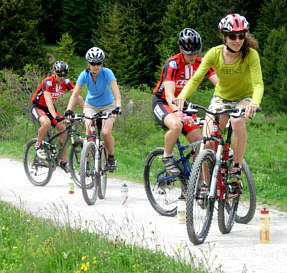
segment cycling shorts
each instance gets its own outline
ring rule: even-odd
[[[174,112],[173,111],[169,106],[166,101],[167,100],[164,100],[155,95],[153,99],[152,107],[153,111],[153,113],[157,121],[165,128],[166,128],[164,121],[165,117],[169,114]],[[190,132],[195,129],[200,128],[200,126],[198,125],[193,125],[193,122],[190,123],[186,118],[184,118],[185,122],[183,124],[182,134],[186,135]],[[196,115],[194,114],[189,118],[192,119],[192,120],[196,118]]]
[[[53,117],[49,111],[48,108],[37,104],[32,103],[30,109],[32,115],[37,121],[42,116],[47,116],[50,120],[53,127],[57,127],[56,126],[58,122]],[[58,112],[55,107],[56,113],[56,114],[58,117],[62,117],[59,112]]]

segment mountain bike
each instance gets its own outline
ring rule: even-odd
[[[31,139],[26,145],[24,152],[24,166],[25,172],[29,180],[33,185],[38,186],[45,186],[50,181],[51,177],[57,166],[60,166],[60,162],[64,151],[64,149],[70,138],[71,142],[71,147],[69,157],[69,165],[70,173],[76,185],[81,186],[79,172],[78,173],[80,162],[80,156],[83,144],[83,140],[80,135],[80,133],[76,131],[75,124],[76,121],[82,121],[82,115],[76,115],[70,120],[66,120],[66,128],[62,131],[52,136],[49,130],[45,139],[42,143],[46,154],[46,159],[42,159],[38,157],[35,149],[35,145],[38,139],[36,138]],[[67,132],[64,142],[57,146],[54,142],[58,137]]]
[[[214,117],[213,122],[213,129],[210,137],[203,137],[200,151],[194,163],[191,174],[187,190],[186,201],[186,222],[187,230],[190,241],[194,244],[198,244],[203,243],[207,236],[210,228],[216,201],[218,202],[218,222],[219,230],[224,234],[230,232],[235,221],[241,223],[248,223],[254,216],[256,205],[256,195],[254,182],[251,173],[245,160],[243,160],[242,171],[242,183],[234,185],[228,183],[229,174],[232,166],[233,154],[231,147],[232,126],[228,127],[226,140],[225,141],[219,128],[219,120],[221,115],[229,115],[229,117],[239,118],[244,116],[245,109],[241,108],[227,109],[220,111],[211,111],[202,106],[189,103],[189,107],[193,109],[201,109]],[[213,141],[215,144],[215,150],[207,149],[203,148],[207,141]]]
[[[90,119],[92,121],[90,130],[92,134],[86,136],[87,140],[91,140],[85,143],[81,154],[80,167],[80,179],[82,187],[82,191],[84,199],[89,206],[95,204],[98,196],[100,200],[105,198],[107,186],[108,159],[108,153],[104,143],[101,139],[101,134],[102,124],[103,120],[108,119],[111,115],[111,113],[103,112],[99,112],[90,117],[85,116],[86,119]]]
[[[144,166],[144,186],[147,197],[153,208],[160,214],[164,216],[175,216],[177,213],[177,202],[180,197],[186,195],[188,181],[191,171],[193,159],[193,155],[198,152],[201,142],[201,140],[183,146],[178,138],[176,147],[177,147],[179,158],[174,155],[175,161],[181,172],[178,176],[167,174],[166,170],[163,164],[162,159],[164,152],[164,148],[162,147],[152,150],[147,157]],[[193,109],[186,109],[182,112],[191,117],[197,111]],[[193,121],[198,125],[203,125],[203,119],[198,118]]]

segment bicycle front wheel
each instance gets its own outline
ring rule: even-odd
[[[38,186],[44,186],[50,181],[53,171],[53,167],[51,162],[47,159],[40,159],[37,155],[35,148],[35,145],[37,141],[37,139],[31,139],[27,144],[24,151],[24,169],[27,176],[29,180],[33,185]]]
[[[250,222],[253,218],[255,213],[256,207],[256,193],[254,181],[252,175],[248,166],[245,160],[243,160],[242,165],[242,169],[241,173],[242,179],[242,185],[239,203],[235,220],[238,223],[246,224]]]
[[[98,164],[99,176],[97,176],[98,180],[98,195],[99,199],[104,199],[106,194],[107,182],[107,172],[108,168],[107,163],[107,152],[103,142],[102,144],[101,142],[100,149]]]
[[[171,176],[167,174],[164,166],[162,161],[162,157],[164,152],[164,148],[157,148],[152,151],[148,156],[145,163],[144,170],[144,185],[147,197],[153,208],[160,214],[164,216],[175,216],[177,212],[177,199],[181,196],[182,192],[181,185],[181,178],[177,176]]]
[[[96,169],[98,158],[97,153],[98,155],[98,150],[94,142],[88,142],[83,148],[81,155],[80,168],[80,179],[82,191],[84,199],[88,205],[94,205],[96,201],[98,193],[98,180],[97,176],[99,175],[96,170]]]
[[[186,199],[186,223],[187,231],[189,238],[192,243],[196,245],[200,244],[204,242],[208,234],[212,220],[214,208],[215,199],[208,198],[210,190],[211,180],[215,162],[214,155],[213,151],[209,150],[203,150],[196,158],[195,162],[194,162],[188,185]]]
[[[230,194],[227,189],[225,193],[225,198],[223,199],[219,199],[218,202],[218,223],[219,229],[223,235],[230,232],[233,226],[236,215],[237,207],[238,209],[239,198],[239,194]]]
[[[80,174],[80,165],[81,153],[83,145],[83,141],[82,139],[78,139],[73,143],[75,144],[72,144],[69,156],[69,161],[70,173],[73,179],[73,180],[78,187],[81,187]]]

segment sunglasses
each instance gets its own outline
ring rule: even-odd
[[[102,62],[89,62],[90,65],[94,66],[98,66],[102,65]]]
[[[68,76],[66,75],[68,74],[63,73],[65,74],[57,73],[57,76],[61,78],[64,77]]]
[[[245,38],[245,34],[237,34],[239,35],[233,34],[229,34],[228,36],[230,40],[236,40],[238,38],[240,40],[246,39]]]

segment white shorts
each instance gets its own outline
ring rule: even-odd
[[[236,106],[240,104],[242,102],[251,102],[252,100],[252,98],[244,98],[240,100],[235,101],[231,101],[225,100],[219,97],[214,95],[211,101],[209,106],[209,110],[213,110],[220,111],[222,110],[236,108]]]

